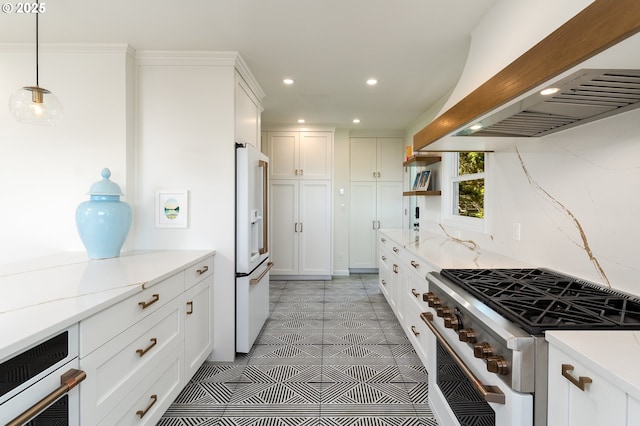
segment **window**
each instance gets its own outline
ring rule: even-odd
[[[443,220],[452,225],[476,231],[485,232],[485,207],[486,203],[485,190],[485,154],[481,152],[463,152],[459,153],[451,153],[446,159],[444,174],[446,182],[443,182]]]

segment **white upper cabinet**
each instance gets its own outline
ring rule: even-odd
[[[332,147],[333,141],[332,132],[306,132],[284,131],[282,132],[268,132],[268,154],[270,162],[271,179],[290,179],[295,178],[307,180],[312,179],[332,179]]]
[[[259,102],[251,91],[249,87],[240,76],[236,73],[235,100],[235,142],[243,144],[248,144],[252,145],[260,150],[261,120],[261,107]]]
[[[404,153],[403,140],[400,138],[351,138],[350,143],[351,149],[350,156],[351,174],[350,181],[403,181],[402,168],[401,166]]]

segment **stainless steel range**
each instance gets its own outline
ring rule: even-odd
[[[445,269],[438,273],[428,274],[429,292],[422,296],[430,308],[420,316],[433,332],[433,350],[430,359],[430,401],[443,425],[502,425],[546,426],[548,345],[544,339],[544,330],[640,329],[640,299],[545,269]]]

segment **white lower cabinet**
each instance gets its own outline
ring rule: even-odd
[[[627,426],[638,425],[640,421],[638,417],[627,422],[627,396],[624,391],[591,370],[571,356],[552,345],[549,345],[549,375],[548,426],[583,426],[587,425],[600,426]]]
[[[148,287],[141,292],[85,319],[80,322],[80,368],[86,372],[87,377],[80,387],[80,419],[82,425],[115,424],[121,425],[136,424],[155,424],[212,350],[212,306],[213,256]]]

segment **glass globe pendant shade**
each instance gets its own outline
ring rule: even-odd
[[[40,125],[55,126],[63,117],[63,112],[62,105],[58,98],[48,90],[37,86],[28,86],[18,89],[11,97],[9,103],[9,109],[18,121],[23,123]]]

